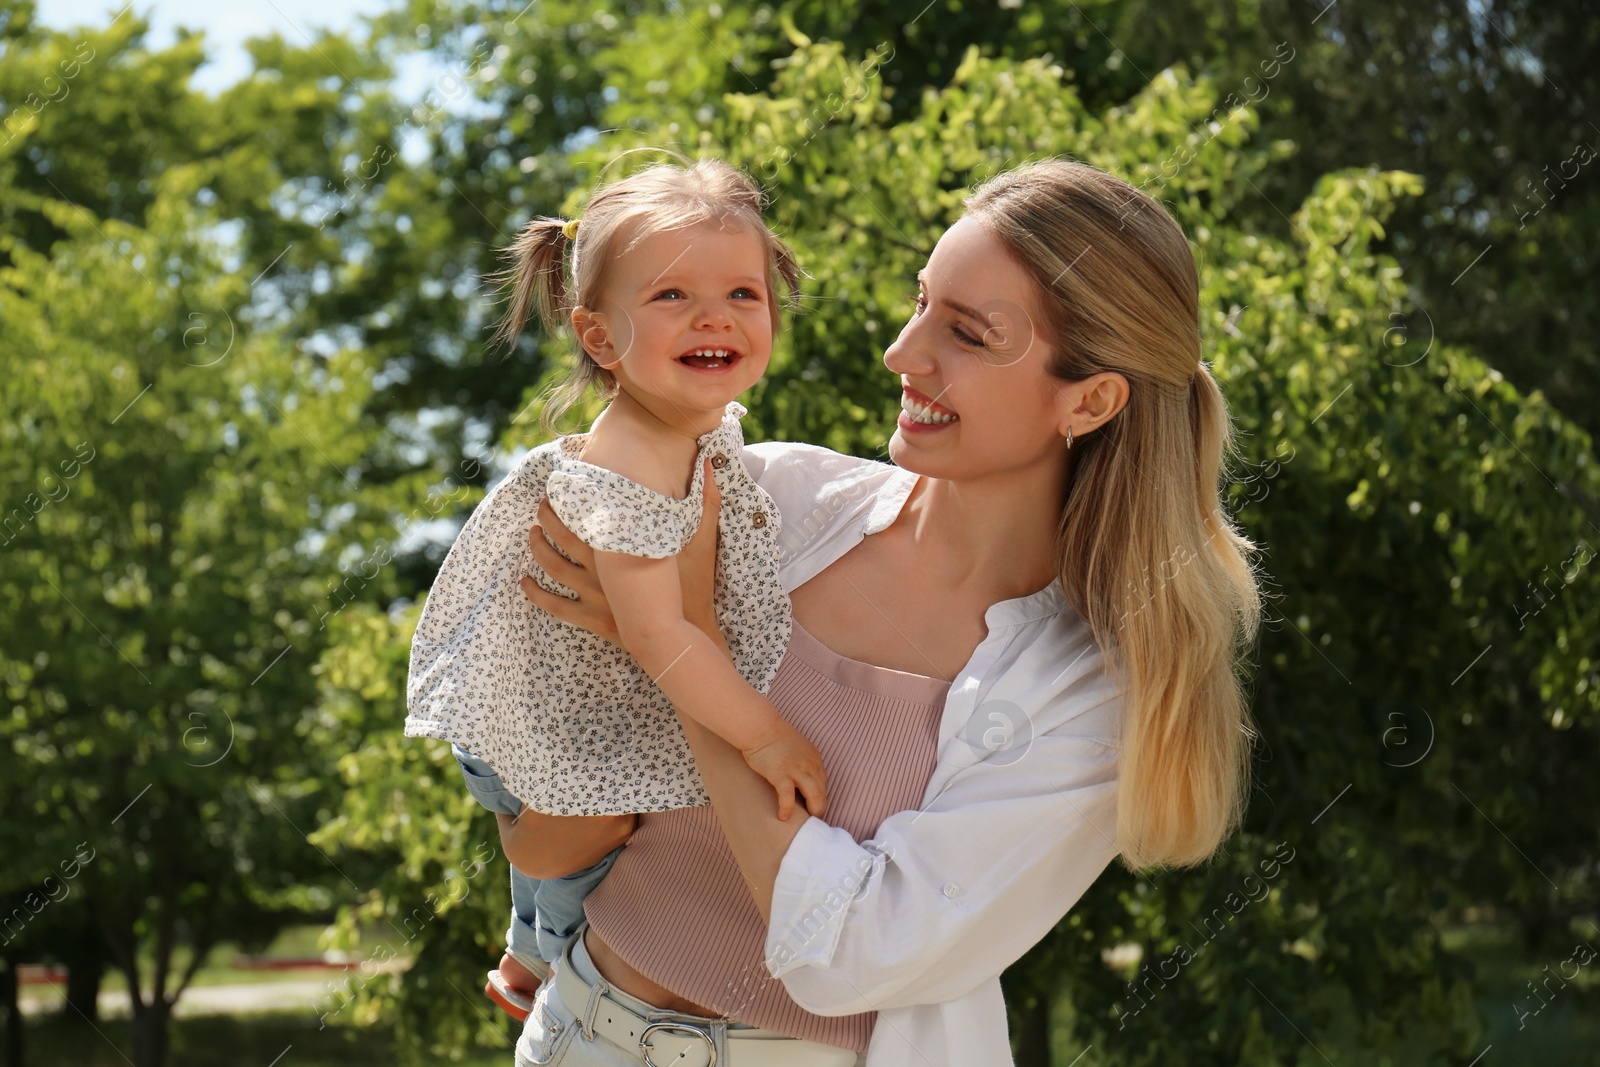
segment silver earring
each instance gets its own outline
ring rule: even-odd
[[[1067,431],[1067,447],[1070,451],[1073,441],[1073,433],[1070,425]]]

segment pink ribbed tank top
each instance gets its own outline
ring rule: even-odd
[[[623,960],[677,995],[714,1009],[736,1020],[797,1037],[865,1052],[877,1012],[821,1017],[798,1006],[763,964],[766,929],[710,805],[639,814],[636,830],[604,879],[584,900],[587,921]],[[935,765],[937,732],[949,683],[940,679],[893,670],[839,656],[795,622],[791,641],[767,695],[781,714],[819,749],[828,777],[827,823],[847,830],[858,842],[870,838],[887,815],[919,807]]]

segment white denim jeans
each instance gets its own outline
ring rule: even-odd
[[[557,993],[555,973],[538,988],[533,1009],[516,1046],[516,1067],[640,1067],[645,1061],[638,1047],[619,1044],[596,1032],[592,1039],[585,1035],[582,1016],[586,1004],[567,1005]],[[760,1067],[772,1061],[776,1045],[787,1045],[784,1063],[791,1065],[805,1061],[804,1055],[795,1059],[796,1045],[817,1045],[816,1065],[833,1067],[846,1050],[804,1041],[730,1019],[718,1019],[667,1011],[606,984],[610,995],[638,1014],[691,1023],[715,1035],[716,1067]],[[567,967],[590,991],[602,980],[583,942],[588,923],[583,924],[554,965],[556,971]],[[857,1054],[852,1067],[865,1067],[865,1053]],[[658,1054],[658,1067],[673,1063],[671,1057]]]

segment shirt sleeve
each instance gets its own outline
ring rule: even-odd
[[[690,493],[695,506],[688,508],[681,502],[594,464],[566,460],[550,475],[546,487],[547,496],[560,521],[591,548],[656,559],[675,555],[690,539],[698,527],[700,511],[698,494]]]
[[[964,996],[1014,963],[1049,932],[1115,857],[1116,750],[1104,740],[1063,731],[1036,736],[1023,756],[1013,762],[981,761],[957,772],[922,810],[897,812],[884,820],[873,837],[858,844],[847,831],[809,817],[790,844],[777,874],[765,952],[767,968],[802,1008],[825,1017],[943,1002]]]

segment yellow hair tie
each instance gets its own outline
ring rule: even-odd
[[[580,220],[575,218],[566,222],[562,227],[562,231],[565,237],[570,241],[575,240]]]

